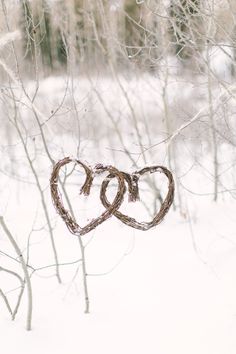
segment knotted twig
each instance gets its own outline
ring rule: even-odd
[[[147,167],[135,172],[127,177],[125,179],[128,184],[131,195],[131,199],[137,200],[137,196],[139,195],[138,186],[139,178],[146,173],[151,173],[160,172],[165,174],[168,179],[169,184],[168,187],[168,192],[166,197],[162,203],[159,211],[154,217],[152,221],[148,222],[139,222],[134,218],[128,216],[124,214],[117,210],[113,214],[120,220],[125,224],[131,227],[144,231],[148,230],[153,227],[160,223],[164,218],[168,211],[173,201],[174,197],[174,182],[172,174],[166,167],[160,166],[154,166],[150,167]],[[108,179],[107,179],[102,182],[101,191],[100,195],[101,201],[104,207],[109,208],[110,204],[106,196],[106,193],[110,180],[114,177],[112,176]]]
[[[93,170],[80,161],[67,157],[57,162],[53,169],[50,181],[51,193],[53,203],[57,211],[62,218],[71,233],[75,235],[80,236],[84,235],[92,230],[113,215],[114,212],[119,208],[122,203],[125,191],[124,177],[122,173],[118,170],[112,166],[97,165],[94,170]],[[75,219],[71,214],[64,206],[63,202],[62,197],[58,189],[59,172],[62,167],[72,162],[73,162],[82,166],[84,170],[86,175],[86,179],[81,189],[80,193],[85,195],[89,195],[93,180],[95,175],[103,173],[107,171],[111,175],[117,178],[118,182],[118,188],[117,193],[113,201],[109,206],[100,216],[93,220],[83,227],[79,226],[79,225]]]

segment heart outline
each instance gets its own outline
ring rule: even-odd
[[[152,173],[159,172],[164,173],[167,178],[169,182],[168,188],[168,192],[166,197],[162,203],[160,209],[154,217],[150,222],[140,222],[133,218],[124,214],[117,210],[113,214],[120,220],[125,224],[129,226],[139,230],[146,231],[160,223],[164,218],[173,202],[174,198],[174,191],[175,189],[174,184],[174,180],[172,174],[166,167],[157,165],[157,166],[146,167],[142,169],[131,174],[132,175],[122,172],[127,183],[129,188],[129,193],[131,197],[128,200],[135,201],[139,199],[139,193],[138,186],[139,178],[146,173]],[[115,177],[111,175],[107,179],[103,181],[101,187],[100,198],[102,203],[105,208],[109,208],[110,203],[107,199],[106,195],[106,191],[111,179]]]
[[[97,165],[94,170],[89,167],[85,164],[79,160],[68,157],[63,158],[65,159],[60,160],[54,165],[50,180],[50,185],[52,200],[55,208],[58,213],[61,217],[65,223],[70,232],[75,235],[80,236],[84,235],[94,229],[103,222],[113,215],[115,211],[119,208],[123,201],[124,196],[126,189],[124,181],[124,177],[122,173],[114,167],[110,165],[109,166]],[[117,193],[113,201],[109,206],[100,216],[93,219],[86,225],[83,227],[79,226],[79,225],[75,219],[71,214],[70,211],[65,208],[63,201],[58,189],[59,173],[61,168],[67,164],[73,162],[83,167],[86,175],[86,179],[80,190],[80,194],[89,195],[93,180],[96,174],[100,174],[107,171],[118,179],[118,188]]]

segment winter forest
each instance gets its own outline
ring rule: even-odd
[[[1,349],[4,354],[61,354],[92,353],[115,354],[236,354],[236,122],[236,0],[0,0],[0,280],[0,313]]]

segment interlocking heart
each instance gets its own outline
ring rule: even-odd
[[[68,157],[66,157],[55,164],[51,175],[50,184],[52,199],[55,207],[57,211],[62,218],[71,233],[78,236],[84,235],[94,229],[113,215],[115,216],[125,224],[131,227],[144,231],[148,230],[161,222],[169,210],[174,198],[174,182],[172,174],[166,167],[160,166],[153,166],[144,168],[131,174],[121,171],[112,166],[103,166],[102,164],[98,164],[93,168],[92,168],[79,160]],[[82,167],[85,173],[85,181],[80,190],[80,194],[89,195],[95,176],[104,173],[108,173],[102,183],[100,191],[100,199],[106,210],[99,216],[91,221],[86,225],[82,227],[78,224],[75,218],[70,211],[65,208],[58,186],[60,182],[60,178],[59,176],[61,168],[70,163],[74,163]],[[126,190],[128,185],[129,200],[133,202],[139,200],[139,181],[142,176],[148,173],[151,174],[157,172],[163,173],[168,178],[168,189],[167,194],[161,205],[160,209],[150,222],[141,222],[129,216],[125,215],[118,210],[122,204]],[[111,180],[117,178],[118,186],[117,192],[112,202],[108,201],[107,196],[107,189]]]

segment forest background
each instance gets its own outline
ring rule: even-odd
[[[143,352],[149,342],[149,353],[156,353],[157,349],[164,353],[226,353],[235,353],[236,269],[235,227],[236,155],[235,93],[236,61],[236,4],[233,0],[25,0],[0,0],[0,234],[0,301],[1,325],[7,333],[16,335],[24,353],[31,352],[36,342],[39,349],[51,354],[55,347],[59,354],[69,345],[70,353],[76,352],[77,335],[75,327],[82,326],[84,338],[81,345],[84,353],[91,353],[98,345],[104,352]],[[98,163],[111,164],[123,171],[134,171],[149,165],[164,165],[173,172],[175,183],[175,197],[172,208],[162,224],[145,233],[130,229],[112,218],[89,234],[79,238],[71,235],[55,211],[51,198],[49,181],[53,165],[66,156],[72,156],[92,165]],[[78,195],[83,179],[82,170],[77,166],[68,166],[60,172],[59,188],[71,215],[85,223],[103,209],[99,199],[100,178],[95,185],[89,200],[85,201]],[[161,175],[145,177],[140,185],[141,201],[135,206],[125,201],[120,209],[139,219],[151,219],[158,211],[169,186]],[[19,331],[26,316],[26,329],[36,328],[29,342],[24,333]],[[15,342],[6,343],[4,348],[13,354]],[[119,330],[122,334],[122,342],[114,348]],[[140,333],[138,340],[134,330],[128,337],[129,325]],[[81,316],[83,310],[92,314],[88,320]],[[67,329],[58,324],[72,321]],[[141,317],[139,330],[135,319],[137,315]],[[155,342],[155,332],[153,328],[157,328],[159,343]],[[123,318],[127,316],[127,323],[123,331]],[[109,193],[114,196],[115,181]],[[106,344],[106,331],[112,339]],[[46,336],[45,341],[40,342],[40,336]],[[151,323],[147,330],[144,323]],[[184,333],[191,338],[187,342]],[[17,320],[12,324],[8,318]]]

